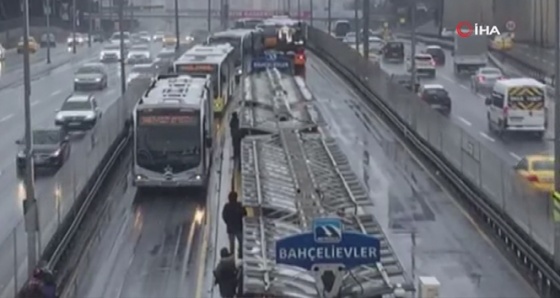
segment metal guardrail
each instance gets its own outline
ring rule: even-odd
[[[405,139],[434,166],[450,185],[454,187],[495,233],[496,238],[502,240],[506,251],[524,271],[543,297],[560,297],[560,274],[554,270],[551,248],[553,244],[553,223],[550,198],[546,195],[540,195],[523,179],[518,176],[508,164],[447,118],[433,110],[408,90],[390,80],[390,76],[382,70],[379,64],[366,61],[355,51],[346,45],[318,29],[309,28],[309,48],[331,65],[364,96],[364,100],[385,116],[392,125],[401,133],[401,137]]]
[[[372,204],[341,149],[336,145],[336,141],[315,129],[309,129],[310,125],[304,122],[297,127],[293,124],[287,128],[282,126],[285,119],[275,118],[276,131],[264,135],[248,136],[242,141],[241,194],[244,205],[253,209],[256,217],[244,219],[243,268],[243,286],[245,294],[255,294],[276,297],[318,297],[314,277],[306,271],[293,267],[275,264],[275,241],[283,237],[306,231],[311,220],[316,216],[337,215],[343,219],[345,228],[376,236],[381,242],[381,262],[373,266],[363,266],[353,270],[345,277],[342,297],[371,297],[392,293],[397,284],[406,284],[405,289],[412,290],[412,285],[408,281],[398,260],[375,218],[364,212],[363,208]],[[269,100],[268,107],[274,114],[280,110],[274,108],[272,101],[283,95],[289,103],[291,98],[307,104],[295,89],[288,90],[287,83],[273,71],[260,75],[254,74],[250,83],[257,86],[252,90],[256,92],[247,96],[250,101],[256,98]],[[265,95],[265,86],[270,91]],[[291,102],[292,107],[299,103]]]

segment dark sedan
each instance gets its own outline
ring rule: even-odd
[[[104,65],[100,63],[87,63],[80,67],[75,74],[74,83],[74,91],[91,90],[102,90],[108,87],[108,75],[106,69]]]
[[[32,131],[33,147],[33,162],[35,167],[40,168],[50,168],[59,169],[69,157],[70,153],[70,145],[69,138],[65,131],[59,128],[53,128],[51,129],[37,129]],[[25,142],[23,137],[22,139],[15,141],[19,148],[16,159],[16,163],[18,174],[23,173],[26,167],[25,162],[25,150],[24,152]]]

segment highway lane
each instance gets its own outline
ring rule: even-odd
[[[444,297],[519,297],[539,297],[503,256],[483,232],[455,200],[425,171],[396,138],[388,127],[377,118],[371,108],[363,103],[359,96],[323,62],[312,54],[308,54],[307,83],[325,120],[330,124],[329,129],[348,156],[354,170],[360,177],[362,172],[367,171],[369,178],[365,184],[369,186],[370,194],[376,206],[370,210],[375,214],[407,272],[411,274],[411,231],[415,230],[417,244],[415,248],[416,276],[427,275],[436,276],[442,284],[440,295]],[[364,165],[361,160],[365,150],[370,154],[370,165]]]
[[[553,135],[551,125],[544,140],[539,140],[521,135],[508,136],[502,139],[490,133],[487,126],[487,111],[484,102],[485,95],[474,93],[470,88],[470,82],[468,77],[459,77],[454,74],[452,64],[453,58],[448,50],[446,53],[446,65],[437,68],[436,79],[422,79],[421,84],[440,84],[444,86],[450,94],[452,101],[452,109],[451,116],[452,120],[469,134],[474,137],[509,164],[515,164],[521,157],[531,154],[550,152],[554,146],[548,139]],[[404,64],[399,65],[381,62],[383,69],[390,73],[402,73],[406,72]],[[420,51],[426,46],[421,43],[417,46],[417,51]],[[549,114],[549,118],[553,122],[552,108]],[[407,56],[410,50],[407,43]]]
[[[197,214],[197,197],[185,194],[163,194],[143,196],[137,195],[134,187],[128,186],[123,199],[125,205],[119,209],[121,213],[109,222],[106,233],[98,250],[90,255],[99,261],[82,272],[81,276],[90,276],[90,283],[79,285],[81,290],[76,293],[79,297],[116,297],[193,297],[196,286],[199,266],[201,219]]]
[[[40,172],[35,182],[36,191],[40,213],[39,218],[41,230],[40,249],[47,243],[73,203],[76,196],[86,182],[87,178],[104,154],[109,143],[115,136],[126,115],[118,115],[124,108],[124,101],[114,102],[120,96],[119,69],[117,64],[108,65],[109,75],[109,88],[94,93],[104,114],[103,118],[93,130],[85,134],[72,134],[72,152],[70,158],[60,170],[53,176]],[[22,201],[25,195],[22,184],[16,176],[15,159],[17,148],[13,141],[23,136],[23,105],[21,99],[23,92],[22,87],[1,91],[1,98],[6,98],[5,109],[1,110],[0,120],[4,119],[0,124],[6,131],[0,143],[2,173],[0,177],[1,194],[4,199],[0,204],[1,225],[5,228],[0,231],[0,246],[9,246],[0,256],[0,294],[13,274],[13,256],[8,252],[14,249],[11,237],[15,233],[18,240],[18,264],[24,265],[25,247],[25,236],[22,218]],[[32,89],[37,91],[32,93],[32,118],[33,127],[48,127],[54,125],[55,110],[59,108],[66,96],[72,92],[74,71],[82,63],[73,63],[57,69],[32,83]],[[86,60],[94,61],[98,59],[98,53]],[[110,126],[107,121],[115,121]]]

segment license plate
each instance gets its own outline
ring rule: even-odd
[[[431,105],[431,108],[435,109],[439,109],[443,108],[443,106],[435,104],[436,105]]]
[[[177,184],[177,182],[172,180],[164,180],[166,181],[162,181],[161,184],[163,186],[173,186]]]
[[[72,126],[78,126],[82,124],[79,122],[70,122],[69,125]]]

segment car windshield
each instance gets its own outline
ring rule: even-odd
[[[481,74],[486,75],[490,75],[497,76],[501,75],[501,72],[497,69],[482,69],[481,72]]]
[[[426,89],[425,91],[427,95],[443,97],[447,97],[448,95],[447,91],[443,89],[435,88],[429,88],[431,89]]]
[[[150,64],[145,66],[134,66],[131,70],[132,73],[146,74],[150,74],[154,71],[153,70]]]
[[[42,145],[51,144],[58,144],[60,141],[60,131],[56,130],[36,130],[38,131],[33,131],[33,143],[36,144]]]
[[[532,162],[532,169],[535,171],[553,171],[554,169],[554,161],[552,160],[536,160]]]
[[[388,43],[388,48],[390,48],[392,50],[399,50],[403,49],[403,44],[401,43]]]
[[[175,57],[175,53],[173,52],[162,52],[158,53],[157,57],[160,58],[173,58]]]
[[[137,50],[133,51],[132,51],[128,54],[131,56],[146,56],[149,54],[145,51]]]
[[[121,35],[119,32],[117,32],[112,35],[111,39],[120,39]],[[130,34],[128,32],[124,32],[122,36],[123,36],[124,39],[128,39],[130,38]]]
[[[430,61],[432,60],[431,56],[417,56],[414,58],[418,61],[422,61],[425,62]]]
[[[76,73],[79,74],[98,74],[102,73],[102,72],[99,67],[95,66],[83,66],[79,68]]]
[[[136,45],[132,47],[131,50],[137,50],[144,51],[148,51],[148,47],[144,45]]]
[[[120,48],[120,46],[118,45],[106,45],[104,48],[104,50],[119,50]]]
[[[66,101],[63,105],[61,109],[61,111],[78,111],[91,110],[91,105],[89,101],[73,101],[69,100],[71,101]]]

